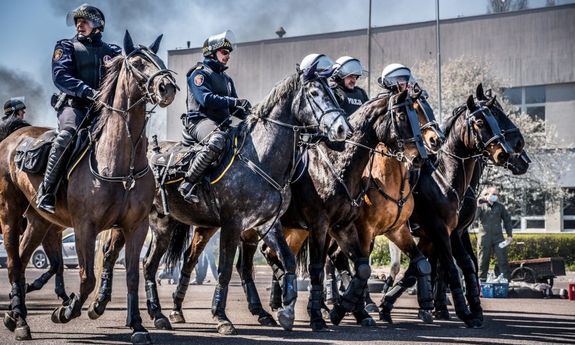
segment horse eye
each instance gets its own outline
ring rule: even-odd
[[[479,126],[477,127],[482,128],[484,125],[484,121],[480,119],[479,119],[475,121],[476,126]]]
[[[399,114],[399,117],[400,121],[405,121],[406,117],[406,115],[404,114]]]
[[[319,96],[319,95],[318,91],[314,89],[315,90],[311,90],[310,92],[311,96],[315,97]]]

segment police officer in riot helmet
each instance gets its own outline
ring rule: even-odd
[[[393,63],[388,65],[383,69],[381,77],[378,80],[379,85],[385,89],[388,93],[396,94],[405,90],[413,87],[416,83],[415,79],[412,75],[410,69],[403,65],[398,63]]]
[[[58,132],[51,149],[44,178],[38,193],[37,202],[39,208],[49,213],[55,213],[55,197],[57,186],[65,166],[70,151],[68,147],[96,98],[104,71],[104,63],[121,53],[121,48],[116,45],[109,44],[102,41],[102,35],[105,25],[105,18],[103,13],[97,8],[86,3],[68,13],[67,24],[76,28],[76,35],[71,39],[63,39],[56,43],[52,59],[52,75],[54,84],[61,92],[59,106],[57,110],[58,122]]]
[[[231,116],[235,116],[241,119],[245,118],[251,108],[250,102],[245,99],[238,98],[233,81],[225,72],[230,56],[235,44],[235,38],[229,29],[221,34],[210,36],[203,44],[204,61],[196,64],[187,74],[188,93],[187,98],[187,112],[185,119],[184,137],[190,137],[204,146],[194,157],[185,176],[185,180],[178,189],[187,202],[199,202],[196,190],[201,178],[209,166],[218,159],[225,149],[227,133],[231,120]]]
[[[319,75],[326,77],[330,76],[333,72],[335,63],[332,58],[324,54],[317,53],[313,53],[305,56],[302,60],[299,65],[299,70],[305,71],[311,67],[311,66],[316,65],[316,70]]]
[[[19,119],[23,119],[26,112],[26,105],[20,100],[16,98],[12,98],[5,102],[4,107],[4,115],[2,118],[3,121],[8,119],[13,116],[19,118]]]
[[[335,70],[332,76],[332,81],[331,86],[338,100],[339,104],[345,111],[348,116],[357,110],[362,104],[366,102],[369,98],[365,90],[357,86],[356,84],[358,80],[365,72],[359,60],[349,56],[342,56],[336,60],[335,66]]]

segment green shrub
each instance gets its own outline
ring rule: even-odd
[[[508,255],[510,261],[516,260],[549,257],[563,257],[566,265],[566,269],[571,271],[575,270],[575,233],[541,234],[516,234],[513,235],[513,242],[508,248]],[[388,245],[388,240],[383,235],[376,239],[372,256],[372,264],[375,266],[389,265],[390,261]],[[476,251],[477,245],[476,243],[477,239],[476,234],[471,234],[471,239],[473,247]],[[406,265],[408,261],[406,256],[402,254],[402,266]]]

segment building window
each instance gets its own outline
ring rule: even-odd
[[[524,190],[521,192],[521,198],[518,199],[519,203],[512,203],[508,204],[508,210],[512,218],[514,230],[515,229],[522,231],[545,231],[545,198],[542,193],[538,193],[532,190]],[[503,201],[503,202],[505,206],[505,201]]]
[[[563,230],[575,230],[575,188],[567,188],[569,195],[564,199],[563,204]]]
[[[546,99],[545,86],[531,86],[527,87],[523,87],[509,88],[504,90],[504,97],[512,104],[517,106],[521,112],[525,112],[535,118],[545,120],[545,105]]]

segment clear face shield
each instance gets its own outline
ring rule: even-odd
[[[359,77],[364,76],[368,73],[364,70],[360,62],[359,61],[354,59],[355,60],[350,60],[346,62],[338,68],[336,73],[339,78],[343,79],[351,75],[354,75]]]
[[[235,50],[237,46],[237,41],[234,33],[230,30],[227,30],[219,34],[208,37],[208,47],[210,51],[215,51],[221,48],[228,48],[231,50]]]

